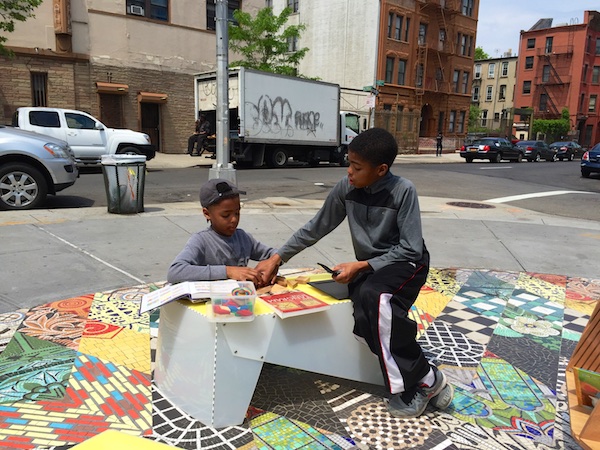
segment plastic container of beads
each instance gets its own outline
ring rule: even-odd
[[[208,307],[208,317],[211,322],[245,322],[254,320],[254,308],[256,296],[256,290],[253,282],[245,281],[225,280],[223,281],[212,281],[210,287],[210,295],[211,301]]]

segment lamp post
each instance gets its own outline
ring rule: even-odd
[[[216,0],[216,48],[217,70],[217,94],[216,117],[216,160],[209,172],[209,179],[218,178],[223,178],[237,184],[235,169],[229,160],[230,155],[229,128],[228,78],[228,0]]]

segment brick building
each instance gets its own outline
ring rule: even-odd
[[[600,141],[600,120],[598,100],[600,96],[600,13],[596,11],[585,11],[583,23],[552,26],[552,19],[540,19],[530,30],[521,32],[515,96],[515,108],[532,108],[534,119],[552,119],[559,118],[563,108],[568,108],[570,115],[570,138],[579,141],[582,146],[592,145]],[[527,129],[527,116],[515,118],[517,128]]]
[[[216,69],[215,6],[212,0],[153,1],[149,0],[45,0],[35,11],[35,17],[17,25],[14,32],[7,34],[7,46],[16,55],[12,58],[0,57],[0,123],[10,124],[13,112],[20,106],[45,106],[71,108],[87,111],[109,126],[130,128],[148,133],[160,152],[183,153],[194,125],[193,73]],[[245,0],[242,8],[251,13],[264,6],[264,0]],[[230,12],[240,7],[240,0],[228,0]]]

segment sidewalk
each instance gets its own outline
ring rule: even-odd
[[[105,208],[57,209],[0,213],[2,271],[0,280],[0,346],[0,373],[4,390],[0,390],[0,448],[43,448],[80,443],[109,428],[183,448],[296,448],[297,443],[319,449],[368,449],[413,447],[423,449],[576,449],[565,414],[564,368],[594,305],[600,298],[599,249],[600,223],[552,216],[500,204],[485,209],[451,205],[454,199],[422,197],[420,201],[425,241],[432,256],[429,280],[410,316],[419,324],[420,342],[430,359],[440,366],[456,388],[456,399],[445,413],[431,409],[419,420],[391,419],[382,403],[382,388],[266,364],[249,411],[249,420],[240,426],[217,430],[205,426],[172,405],[151,382],[158,315],[137,315],[140,297],[165,279],[167,267],[193,232],[206,226],[197,202],[146,205],[146,212],[130,215],[109,214]],[[322,202],[274,197],[244,203],[240,226],[264,243],[277,246],[314,215]],[[284,265],[285,269],[314,267],[318,261],[330,265],[354,258],[346,223],[337,230]],[[188,164],[213,164],[211,159],[159,154],[147,167],[184,167]],[[445,160],[431,155],[398,157],[403,162]],[[458,163],[461,156],[447,155]]]

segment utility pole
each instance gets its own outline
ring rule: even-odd
[[[216,160],[209,172],[209,179],[219,178],[223,178],[237,185],[236,172],[230,161],[229,122],[228,83],[228,0],[216,0],[216,48],[217,70],[216,139]]]

